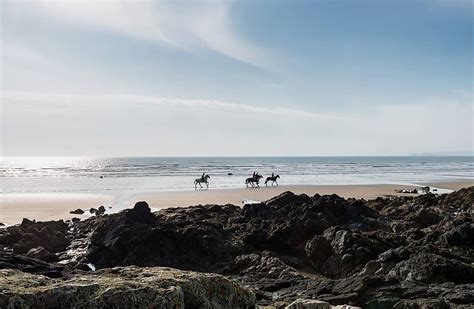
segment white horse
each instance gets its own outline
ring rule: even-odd
[[[201,178],[195,179],[194,183],[195,187],[196,190],[198,183],[200,187],[202,190],[202,184],[203,182],[206,186],[206,190],[207,189],[209,188],[209,184],[208,179],[210,179],[210,176],[206,174],[205,176],[204,174]]]

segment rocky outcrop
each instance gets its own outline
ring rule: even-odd
[[[10,269],[0,269],[0,308],[171,308],[255,308],[255,296],[250,290],[220,275],[181,271],[175,269],[158,267],[152,268],[126,267],[117,267],[99,271],[95,273],[79,273],[62,280],[54,279],[35,274],[30,274]]]
[[[22,223],[16,226],[12,226],[5,229],[0,234],[0,245],[11,247],[14,253],[21,254],[25,254],[31,250],[31,249],[41,247],[49,252],[54,253],[61,252],[66,249],[70,242],[66,235],[69,227],[63,220],[57,221],[41,222],[31,221],[27,219],[23,219]]]
[[[417,253],[410,256],[410,258],[402,261],[395,265],[393,269],[390,271],[390,275],[397,276],[403,280],[414,281],[429,283],[437,283],[452,282],[460,284],[465,283],[474,283],[474,266],[455,259],[449,259],[436,254],[424,253]]]
[[[53,278],[59,278],[64,276],[64,267],[60,265],[48,263],[44,261],[37,259],[21,255],[15,255],[15,254],[3,251],[2,253],[0,250],[0,269],[15,269],[23,272],[41,275]]]
[[[115,214],[105,214],[70,223],[25,221],[19,226],[0,229],[0,244],[10,255],[0,259],[0,269],[13,268],[38,276],[61,277],[65,280],[84,278],[107,278],[114,281],[110,268],[118,266],[124,271],[164,267],[221,274],[252,290],[257,304],[281,309],[291,305],[303,308],[314,306],[339,305],[346,304],[371,308],[421,308],[468,307],[474,303],[474,251],[473,242],[474,186],[451,194],[438,196],[430,193],[415,197],[408,196],[381,198],[369,201],[343,198],[333,195],[319,196],[295,195],[289,191],[262,203],[246,205],[242,208],[232,205],[210,205],[163,209],[153,214],[145,202],[138,202],[134,208]],[[52,240],[55,246],[45,247],[46,240]],[[136,277],[139,282],[148,280],[141,274]],[[61,247],[57,245],[60,238],[66,238]],[[45,228],[52,231],[47,235],[40,231]],[[90,272],[95,267],[98,272]]]
[[[230,217],[238,215],[240,211],[239,207],[230,205],[224,206],[199,206],[186,208],[166,209],[156,215],[150,212],[150,208],[143,202],[137,204],[134,208],[118,214],[111,215],[96,228],[91,238],[88,259],[99,268],[123,265],[156,266],[156,265],[173,267],[183,269],[218,272],[220,268],[231,262],[236,255],[242,252],[241,246],[232,242],[232,232],[225,227]]]

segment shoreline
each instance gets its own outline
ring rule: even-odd
[[[404,194],[396,193],[395,190],[411,188],[426,185],[440,189],[457,190],[465,187],[474,186],[474,180],[452,180],[454,181],[432,182],[423,184],[411,185],[384,184],[342,185],[284,185],[253,188],[219,189],[184,191],[138,193],[127,198],[126,207],[118,207],[114,195],[79,193],[33,193],[11,194],[0,194],[0,222],[6,225],[12,225],[20,223],[23,218],[34,219],[41,221],[77,218],[85,219],[89,217],[89,208],[97,208],[103,204],[106,208],[106,214],[120,211],[133,206],[138,201],[146,201],[153,210],[175,207],[183,207],[202,204],[231,204],[243,206],[245,202],[256,202],[266,200],[287,191],[291,191],[297,194],[306,194],[311,196],[315,194],[336,194],[345,198],[356,198],[371,199],[391,195],[413,196],[415,194]],[[82,215],[75,215],[68,212],[80,208],[86,212]],[[445,190],[440,190],[440,194],[445,193]]]
[[[224,189],[166,192],[145,193],[133,195],[130,201],[132,206],[139,201],[145,201],[155,210],[174,207],[183,207],[202,204],[231,204],[243,206],[245,201],[254,202],[259,202],[264,201],[280,194],[286,191],[290,191],[296,194],[305,194],[312,196],[316,194],[325,195],[336,194],[344,198],[371,199],[392,195],[395,196],[415,196],[415,194],[399,193],[395,192],[395,190],[426,186],[441,189],[439,194],[448,193],[465,187],[474,186],[474,180],[458,180],[451,182],[435,182],[424,184],[403,185],[395,184],[328,185],[284,185],[253,188]]]

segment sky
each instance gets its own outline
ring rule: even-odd
[[[473,1],[465,0],[305,1],[301,0],[191,1],[57,1],[2,1],[0,5],[0,44],[1,156],[254,156],[403,155],[432,152],[474,151],[473,54]]]

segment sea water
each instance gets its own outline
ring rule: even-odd
[[[95,158],[47,157],[35,158],[3,157],[0,166],[0,194],[23,193],[95,193],[127,196],[135,194],[170,191],[194,190],[193,180],[205,173],[210,175],[210,189],[244,188],[246,178],[257,172],[266,177],[274,173],[281,177],[278,181],[280,185],[324,185],[347,184],[395,184],[412,185],[440,181],[448,181],[458,179],[474,179],[474,157],[431,157],[408,156],[404,157],[211,157]]]

